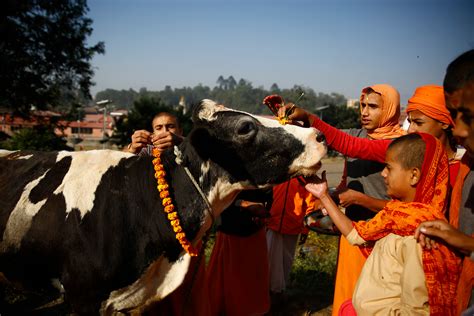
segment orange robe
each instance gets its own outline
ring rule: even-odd
[[[269,277],[267,251],[265,231],[263,227],[255,233],[249,236],[244,237],[218,232],[213,250],[208,267],[208,275],[209,293],[211,305],[211,315],[241,316],[258,315],[263,315],[270,309],[269,284]]]
[[[465,178],[470,171],[474,163],[466,154],[461,161],[458,174],[451,196],[451,203],[449,212],[450,224],[457,228],[459,227],[459,212],[461,200],[461,196]],[[457,313],[460,315],[468,306],[474,283],[474,262],[469,257],[465,257],[462,263],[462,268],[457,289],[458,302],[457,309]]]

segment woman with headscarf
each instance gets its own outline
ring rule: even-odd
[[[433,85],[428,85],[417,88],[413,96],[408,101],[408,105],[406,109],[407,117],[409,124],[408,133],[419,132],[429,133],[439,139],[443,145],[448,155],[450,175],[450,184],[453,188],[459,169],[460,161],[465,151],[456,149],[456,143],[452,133],[454,126],[454,122],[445,104],[444,90],[441,86]]]

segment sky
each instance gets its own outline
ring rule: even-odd
[[[88,0],[88,15],[93,21],[93,32],[88,41],[88,46],[103,40],[106,52],[93,58],[92,63],[95,73],[93,80],[96,84],[91,90],[92,94],[108,88],[122,90],[146,88],[152,91],[162,90],[168,85],[173,88],[192,87],[200,84],[213,88],[221,74],[225,79],[232,75],[237,81],[242,78],[252,83],[253,87],[268,89],[274,82],[281,88],[292,88],[295,84],[310,88],[317,92],[342,94],[347,98],[358,98],[362,87],[380,83],[389,83],[399,90],[403,106],[417,86],[442,83],[447,65],[457,56],[474,47],[474,0],[232,0]]]

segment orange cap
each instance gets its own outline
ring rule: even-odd
[[[445,101],[444,91],[442,86],[434,85],[427,85],[416,88],[414,95],[408,100],[408,105],[406,109],[407,114],[412,111],[418,110],[427,116],[443,123],[448,124],[453,127],[454,126],[454,122],[446,106]]]

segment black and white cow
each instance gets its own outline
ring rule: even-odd
[[[151,299],[159,300],[174,290],[183,281],[190,259],[179,244],[163,210],[157,189],[151,157],[141,157],[117,151],[98,150],[81,152],[5,152],[0,159],[0,270],[10,280],[21,281],[26,287],[43,288],[57,278],[65,289],[66,299],[77,313],[129,311],[141,306]],[[194,128],[179,148],[183,156],[181,164],[177,164],[174,150],[168,150],[162,156],[173,200],[188,238],[196,243],[211,225],[211,216],[205,211],[206,205],[182,167],[187,166],[211,205],[214,216],[218,216],[233,200],[240,190],[270,187],[297,175],[314,175],[318,168],[320,160],[326,153],[326,146],[317,140],[317,130],[288,125],[282,126],[276,121],[225,108],[209,100],[203,100],[193,113]]]

